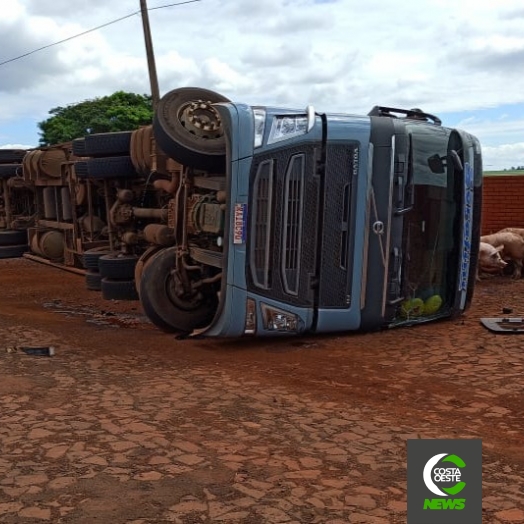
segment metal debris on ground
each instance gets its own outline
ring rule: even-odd
[[[21,346],[9,346],[4,348],[5,352],[10,354],[15,353],[22,352],[28,355],[41,356],[55,356],[55,348],[52,346],[39,346],[35,347]]]
[[[495,333],[516,334],[524,333],[524,318],[520,317],[500,317],[490,318],[486,317],[480,319],[481,324],[485,327],[490,331]]]

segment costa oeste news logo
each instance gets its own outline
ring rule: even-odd
[[[482,524],[482,442],[478,439],[422,439],[408,441],[408,524],[443,524]]]
[[[454,496],[460,493],[467,484],[461,480],[462,474],[460,468],[465,468],[466,464],[461,458],[453,454],[449,455],[445,453],[441,453],[434,456],[429,459],[424,468],[423,475],[423,479],[428,490],[439,497],[445,497]],[[466,501],[465,498],[436,498],[424,500],[424,509],[438,510],[441,509],[449,509],[464,510]],[[450,467],[435,467],[440,461],[450,463]],[[453,486],[447,486],[451,482],[455,482]],[[446,484],[441,487],[438,484]]]

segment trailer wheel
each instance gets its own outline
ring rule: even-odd
[[[129,178],[139,176],[135,169],[131,160],[130,156],[115,156],[111,157],[91,158],[84,161],[77,161],[75,164],[75,172],[79,178],[84,178],[89,177],[98,179],[121,178]]]
[[[27,244],[28,238],[27,230],[0,230],[0,246],[16,245]]]
[[[22,161],[24,157],[28,150],[8,149],[0,149],[0,163],[18,163]]]
[[[29,251],[29,248],[27,244],[21,244],[23,245],[0,246],[0,259],[15,258],[19,258],[25,253]]]
[[[22,174],[22,164],[0,164],[0,179],[9,178],[16,176],[18,174]]]
[[[101,284],[102,278],[99,272],[89,270],[91,271],[86,271],[85,277],[86,287],[88,290],[101,291]]]
[[[130,144],[132,131],[123,131],[121,132],[95,133],[95,134],[85,136],[85,149],[87,156],[95,157],[102,156],[125,155],[130,155]]]
[[[78,157],[85,157],[88,155],[86,154],[85,139],[83,138],[77,138],[72,141],[72,149],[73,155],[77,156]]]
[[[133,255],[109,254],[105,254],[98,259],[98,266],[101,276],[104,278],[119,280],[130,280],[134,278],[135,267],[137,263],[138,257]]]
[[[176,275],[172,271],[175,266],[176,246],[162,250],[154,256],[144,268],[140,285],[140,299],[145,313],[153,323],[163,330],[188,332],[206,326],[212,319],[217,309],[217,299],[216,294],[206,294],[202,292],[196,292],[191,295],[184,295],[181,291]]]
[[[189,87],[172,90],[165,95],[159,101],[153,124],[155,138],[163,151],[181,164],[198,169],[219,172],[223,172],[225,164],[226,145],[223,128],[219,114],[212,104],[219,102],[230,102],[227,98],[215,92],[205,89]]]
[[[100,257],[109,254],[110,250],[106,247],[98,247],[100,248],[95,248],[87,250],[83,254],[83,264],[84,268],[88,270],[92,270],[98,272],[99,270],[98,262]]]
[[[106,278],[102,278],[101,283],[102,297],[107,300],[138,300],[138,296],[135,285],[134,280],[115,280]]]

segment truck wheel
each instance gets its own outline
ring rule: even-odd
[[[0,163],[17,163],[22,162],[24,157],[28,150],[6,149],[0,149]]]
[[[29,247],[25,243],[25,245],[0,246],[0,259],[13,258],[19,258],[25,253],[29,251]]]
[[[118,156],[112,157],[91,158],[85,161],[79,161],[75,162],[75,172],[79,178],[89,177],[98,179],[121,178],[129,178],[139,176],[132,163],[130,156]]]
[[[157,253],[163,249],[162,247],[158,246],[150,246],[139,258],[136,264],[134,272],[134,277],[137,293],[140,293],[140,284],[144,268],[149,262]]]
[[[134,279],[135,266],[136,266],[138,258],[134,255],[109,254],[105,254],[98,259],[98,267],[102,277],[117,280],[129,280]]]
[[[101,282],[102,298],[108,300],[138,300],[138,295],[136,291],[134,280],[115,280],[106,278],[102,278]]]
[[[86,272],[85,277],[86,287],[88,290],[101,291],[101,283],[102,277],[98,272],[90,270]]]
[[[27,244],[28,238],[27,230],[0,230],[0,246],[16,245]]]
[[[72,154],[78,157],[85,157],[88,155],[86,154],[85,139],[83,138],[77,138],[72,141]]]
[[[110,253],[109,247],[97,247],[84,251],[82,258],[84,268],[88,270],[99,272],[98,261],[101,256],[106,255]]]
[[[230,102],[224,96],[206,89],[189,87],[172,90],[160,99],[154,118],[153,126],[155,138],[163,151],[177,161],[186,166],[214,172],[223,172],[225,167],[226,144],[223,127],[218,112],[211,104],[219,102]]]
[[[217,299],[216,294],[205,294],[201,292],[197,292],[192,295],[184,295],[180,288],[176,275],[172,271],[175,266],[176,246],[162,250],[154,256],[144,268],[142,275],[139,294],[143,309],[151,321],[161,329],[168,331],[190,332],[194,329],[205,327],[212,319],[217,309]]]
[[[18,174],[22,174],[22,164],[0,164],[0,179],[9,178],[16,176]]]
[[[124,131],[120,132],[98,133],[84,136],[86,155],[91,157],[121,155],[130,155],[130,144],[132,131]]]

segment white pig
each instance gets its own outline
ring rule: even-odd
[[[480,242],[479,253],[479,268],[480,272],[493,273],[499,273],[508,264],[502,258],[500,253],[504,248],[503,244],[497,247],[493,247],[492,245],[485,242]]]
[[[524,238],[524,228],[520,228],[508,227],[499,231],[499,233],[505,232],[509,232],[514,233]]]
[[[522,274],[522,269],[524,257],[524,238],[514,232],[508,231],[500,231],[490,235],[481,236],[480,241],[486,243],[497,248],[502,246],[502,250],[501,255],[503,259],[512,260],[515,266],[512,278],[521,278]]]

